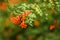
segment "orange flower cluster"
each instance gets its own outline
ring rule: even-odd
[[[2,2],[0,5],[0,9],[4,11],[6,10],[6,2]]]
[[[26,28],[27,26],[25,22],[24,22],[26,18],[27,15],[28,17],[28,13],[29,15],[32,11],[31,9],[30,12],[28,12],[25,10],[24,9],[24,14],[19,14],[19,15],[15,17],[11,17],[10,19],[12,23],[17,24],[19,23],[19,26],[22,28]],[[22,18],[21,19],[21,17],[22,17]]]

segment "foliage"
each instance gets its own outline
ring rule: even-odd
[[[6,0],[2,1],[2,0],[0,2],[0,8],[1,6],[0,11],[0,40],[60,40],[60,30],[59,32],[60,28],[60,0],[16,0],[18,1],[14,0],[16,1],[12,0]]]

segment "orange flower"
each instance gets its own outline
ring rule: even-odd
[[[32,14],[32,10],[31,9],[28,13],[25,9],[24,12],[24,16],[28,16],[31,12]]]
[[[24,15],[23,15],[21,19],[21,21],[24,21],[26,19]]]
[[[19,21],[17,18],[13,17],[9,19],[11,20],[11,22],[15,24],[17,24]]]
[[[20,13],[18,16],[15,17],[20,21],[20,17],[21,15]]]
[[[26,28],[27,26],[25,22],[23,21],[19,26],[23,28]]]
[[[50,30],[52,30],[56,27],[54,25],[50,25]]]
[[[11,16],[10,18],[12,22],[12,23],[17,24],[17,23],[21,23],[20,15],[21,17],[22,15],[23,14],[19,14],[19,15],[15,17]]]
[[[10,18],[13,24],[14,23],[15,24],[20,23],[20,25],[19,26],[23,28],[26,28],[27,25],[26,24],[24,21],[25,21],[26,17],[28,14],[26,10],[24,10],[24,14],[19,14],[18,16],[14,17],[12,17]],[[32,10],[31,9],[29,13],[31,13]],[[38,25],[40,24],[38,23],[37,23]],[[21,19],[19,18],[22,17]]]
[[[24,14],[22,16],[21,21],[23,21],[27,18],[25,18],[27,15],[28,14],[26,10],[24,10]]]
[[[1,10],[5,11],[6,9],[6,2],[2,2],[0,7],[1,9]]]
[[[25,9],[24,12],[24,16],[27,16],[28,13]]]
[[[40,24],[38,20],[35,20],[34,23],[35,26],[39,26]]]

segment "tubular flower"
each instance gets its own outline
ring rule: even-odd
[[[52,30],[56,27],[54,25],[50,25],[50,30]]]
[[[19,14],[19,15],[15,17],[11,17],[10,19],[12,23],[16,24],[20,22],[21,24],[20,18],[21,14]]]
[[[25,10],[24,11],[24,15],[23,13],[21,21],[23,21],[27,18],[24,17],[28,16],[28,13],[29,15],[32,11],[31,9],[29,13]]]
[[[19,26],[23,28],[26,28],[27,26],[25,22],[23,21]]]
[[[19,21],[17,18],[13,17],[9,19],[11,20],[11,22],[15,24],[17,24]]]
[[[18,16],[15,17],[20,21],[20,17],[21,15],[20,13]]]
[[[24,15],[23,15],[21,19],[21,21],[24,21],[26,19]]]
[[[31,9],[28,13],[25,9],[24,12],[24,16],[28,16],[31,12],[32,14],[32,10]]]
[[[1,10],[5,11],[6,9],[6,2],[2,2],[0,6]]]
[[[27,16],[28,13],[25,9],[24,12],[24,16]]]

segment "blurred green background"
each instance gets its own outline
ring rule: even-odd
[[[0,40],[60,40],[60,0],[0,0]],[[24,9],[28,11],[32,9],[33,10],[32,14],[27,17],[26,22],[28,26],[26,27],[28,28],[23,29],[21,28],[17,25],[12,23],[10,19],[8,18],[13,15],[17,16],[18,14],[23,13],[23,11]],[[40,24],[38,27],[35,25],[34,24],[34,20],[38,20]],[[50,25],[54,25],[55,26],[51,31],[50,29]]]

